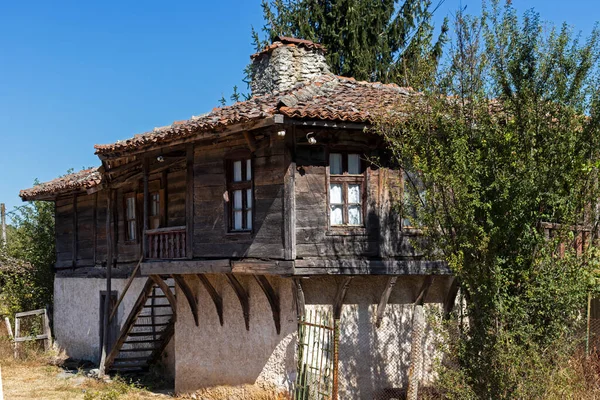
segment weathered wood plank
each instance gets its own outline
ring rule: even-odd
[[[230,272],[240,274],[262,274],[285,275],[292,275],[294,272],[294,265],[293,261],[231,261],[232,267]]]
[[[246,329],[249,332],[250,307],[249,302],[249,295],[248,291],[244,288],[236,277],[233,274],[229,273],[225,276],[227,276],[228,280],[240,302],[243,313]]]
[[[337,260],[327,259],[304,259],[295,261],[295,275],[362,275],[366,274],[381,275],[427,275],[431,274],[440,275],[451,275],[451,272],[445,262],[441,261],[413,260],[375,260],[353,259],[341,259]]]
[[[205,288],[209,294],[215,305],[216,310],[218,315],[221,327],[224,323],[223,314],[223,302],[222,297],[216,290],[207,277],[203,274],[196,274],[202,284]]]
[[[187,258],[193,258],[194,218],[194,170],[193,166],[194,162],[194,146],[192,144],[187,146],[186,181],[186,196],[185,200],[186,212],[186,254]]]
[[[145,276],[152,275],[160,275],[165,274],[169,275],[174,274],[187,274],[210,273],[231,273],[230,259],[218,259],[216,260],[180,260],[175,261],[171,260],[161,261],[153,261],[143,262],[141,265],[141,275]]]
[[[341,316],[342,306],[347,292],[351,282],[353,278],[352,276],[348,277],[345,277],[341,283],[338,287],[334,301],[333,306],[333,315],[335,320],[339,320]]]
[[[187,300],[194,318],[195,324],[198,328],[199,324],[199,314],[197,300],[189,286],[182,275],[171,275],[175,281],[182,291]]]
[[[278,295],[270,283],[266,276],[262,275],[254,275],[257,282],[263,291],[270,305],[274,322],[276,329],[277,334],[280,334],[281,329],[280,316],[280,301]]]
[[[389,298],[398,278],[396,275],[389,277],[385,288],[381,295],[379,303],[377,307],[376,320],[375,324],[378,329],[381,324],[383,318],[384,312],[388,302]]]

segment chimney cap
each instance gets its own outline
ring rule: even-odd
[[[251,59],[254,59],[264,54],[266,54],[279,47],[287,45],[292,45],[304,48],[308,50],[319,50],[323,53],[325,53],[326,49],[323,45],[304,39],[300,39],[292,37],[282,36],[276,36],[271,44],[266,46],[263,50],[252,55],[251,54]]]

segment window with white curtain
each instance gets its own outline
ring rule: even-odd
[[[252,177],[252,164],[251,159],[247,158],[245,159],[229,160],[228,173],[229,217],[229,231],[251,231],[253,223],[253,200]]]
[[[356,153],[330,153],[329,162],[329,200],[330,226],[364,226],[363,218],[364,212],[363,206],[364,188],[364,174],[361,157]]]

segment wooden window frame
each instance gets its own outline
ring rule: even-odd
[[[164,214],[164,204],[165,198],[164,193],[164,189],[160,189],[158,190],[154,190],[149,192],[148,207],[149,212],[148,213],[148,225],[149,229],[154,229],[166,227],[165,223],[166,217]],[[158,195],[158,205],[157,214],[152,214],[152,200],[154,195]],[[155,227],[152,226],[152,221],[153,219],[157,220],[157,226]]]
[[[136,192],[132,191],[124,194],[123,197],[123,207],[124,211],[123,215],[124,223],[124,237],[126,243],[138,243],[140,234],[140,227],[138,221],[138,197]],[[128,211],[128,199],[133,198],[134,209],[134,213],[133,218],[130,218]],[[135,225],[134,226],[135,237],[131,239],[130,234],[129,225],[132,220]]]
[[[238,152],[230,154],[225,160],[226,164],[226,176],[227,194],[228,200],[226,205],[227,213],[227,232],[235,234],[238,233],[252,233],[255,225],[255,216],[254,179],[255,173],[254,162],[249,152]],[[242,189],[242,229],[234,229],[235,211],[240,211],[234,209],[234,191]],[[233,182],[234,168],[233,166],[236,161],[240,161],[242,166],[241,175],[243,180],[247,175],[247,161],[250,160],[251,179],[238,182]],[[247,199],[246,190],[251,190],[251,200],[252,204],[249,208]],[[247,215],[250,210],[251,214],[251,228],[247,227]]]
[[[362,151],[349,149],[337,150],[339,149],[331,149],[327,154],[327,212],[328,228],[333,230],[346,229],[362,230],[366,228],[366,191],[367,182],[366,175],[367,168]],[[361,189],[360,191],[361,201],[361,225],[351,225],[348,223],[349,219],[348,210],[350,205],[355,205],[355,203],[348,203],[348,186],[354,184],[359,184]],[[332,225],[331,220],[331,194],[330,192],[332,184],[342,184],[342,216],[343,224]],[[342,154],[342,174],[331,174],[330,158],[331,154]],[[348,156],[351,154],[358,154],[360,162],[360,174],[348,174]]]

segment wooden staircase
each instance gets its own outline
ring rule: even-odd
[[[124,323],[117,339],[106,360],[105,367],[106,371],[131,372],[145,370],[153,363],[159,360],[161,355],[174,333],[174,328],[176,317],[174,289],[174,282],[170,279],[165,280],[158,276],[151,276],[147,280],[129,315]]]

